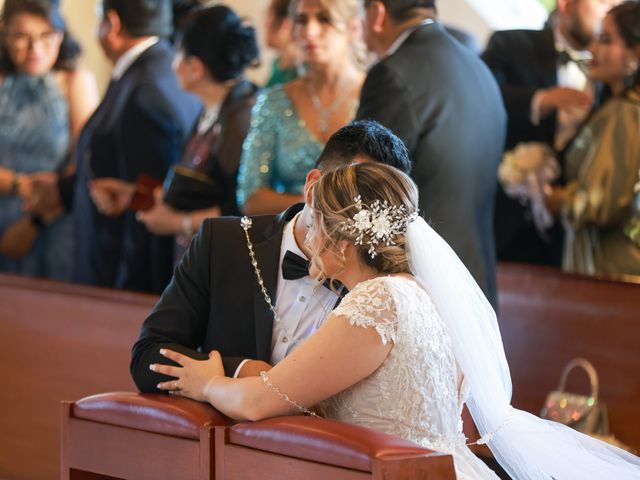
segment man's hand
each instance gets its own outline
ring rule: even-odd
[[[249,360],[242,365],[242,367],[238,373],[237,378],[251,377],[255,376],[259,376],[261,371],[269,371],[272,367],[271,365],[263,361],[255,360]]]
[[[150,365],[150,369],[155,372],[177,378],[174,380],[158,383],[158,389],[167,391],[172,394],[187,397],[199,401],[207,402],[206,389],[210,381],[216,378],[224,377],[224,368],[220,354],[216,351],[211,352],[208,360],[201,361],[193,359],[187,356],[168,349],[161,349],[160,352],[163,356],[179,364],[181,367],[176,367],[167,365],[155,364]]]
[[[592,96],[585,92],[565,87],[556,86],[543,91],[539,107],[540,118],[544,118],[558,110],[572,110],[576,109],[581,110],[588,109],[593,102]]]
[[[104,215],[112,217],[116,217],[122,214],[128,207],[135,191],[135,185],[116,178],[101,178],[91,181],[89,186],[91,197],[99,212]]]

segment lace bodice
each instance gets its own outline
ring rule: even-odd
[[[326,417],[371,428],[401,437],[431,449],[453,454],[459,478],[498,478],[467,449],[462,431],[461,411],[466,395],[464,384],[459,390],[457,368],[451,342],[446,329],[427,292],[411,279],[406,277],[378,277],[361,283],[348,294],[334,312],[355,326],[375,329],[384,343],[393,341],[393,347],[384,362],[374,373],[357,384],[321,403],[320,407]]]

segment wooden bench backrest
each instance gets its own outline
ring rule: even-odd
[[[99,392],[135,389],[129,375],[130,348],[138,334],[141,323],[157,300],[154,296],[77,286],[11,276],[0,275],[0,337],[4,341],[0,353],[0,376],[4,382],[0,390],[0,478],[54,478],[58,477],[59,427],[59,401],[65,399],[76,399]],[[498,275],[500,313],[499,319],[514,384],[514,406],[538,413],[547,393],[556,388],[562,368],[572,358],[582,356],[593,362],[600,376],[601,397],[608,405],[612,433],[640,452],[640,285],[563,275],[554,270],[528,266],[500,265]],[[587,383],[578,373],[577,383],[568,383],[569,388],[587,392]]]
[[[531,266],[502,264],[498,268],[499,321],[513,382],[513,405],[538,414],[548,392],[557,388],[562,370],[570,359],[583,356],[594,365],[599,375],[600,397],[608,406],[611,433],[640,452],[640,284],[618,282],[564,274],[552,269]],[[580,371],[573,371],[567,384],[567,390],[585,393],[589,391],[587,375]]]
[[[0,275],[0,336],[2,343],[0,350],[0,453],[0,478],[50,479],[59,477],[59,413],[61,400],[75,399],[98,392],[135,389],[129,373],[130,348],[139,333],[140,325],[156,301],[157,297],[118,291],[91,288],[12,276]]]

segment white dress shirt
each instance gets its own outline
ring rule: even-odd
[[[295,280],[285,280],[282,275],[282,261],[286,252],[290,251],[306,259],[306,257],[298,245],[294,235],[294,226],[299,214],[285,226],[281,247],[275,307],[280,321],[274,321],[272,339],[272,351],[271,362],[274,366],[302,343],[317,330],[336,305],[338,296],[308,276]]]
[[[279,321],[274,320],[273,327],[271,349],[271,364],[275,365],[300,345],[318,329],[334,308],[338,299],[337,295],[308,276],[295,280],[288,280],[283,278],[282,269],[282,262],[286,252],[290,251],[303,258],[308,259],[298,245],[294,235],[294,226],[300,214],[297,214],[284,228],[281,246],[275,307]],[[240,363],[233,376],[236,377],[249,358]]]
[[[119,80],[133,63],[146,51],[159,41],[159,37],[155,36],[152,36],[137,44],[128,50],[119,57],[114,66],[111,76],[112,80]]]

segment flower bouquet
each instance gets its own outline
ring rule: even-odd
[[[544,198],[551,185],[560,175],[560,168],[553,151],[547,144],[539,142],[527,142],[518,144],[516,148],[505,153],[498,169],[498,178],[506,194],[512,198],[518,199],[522,204],[530,206],[534,223],[540,234],[553,225],[553,217],[546,207]]]

